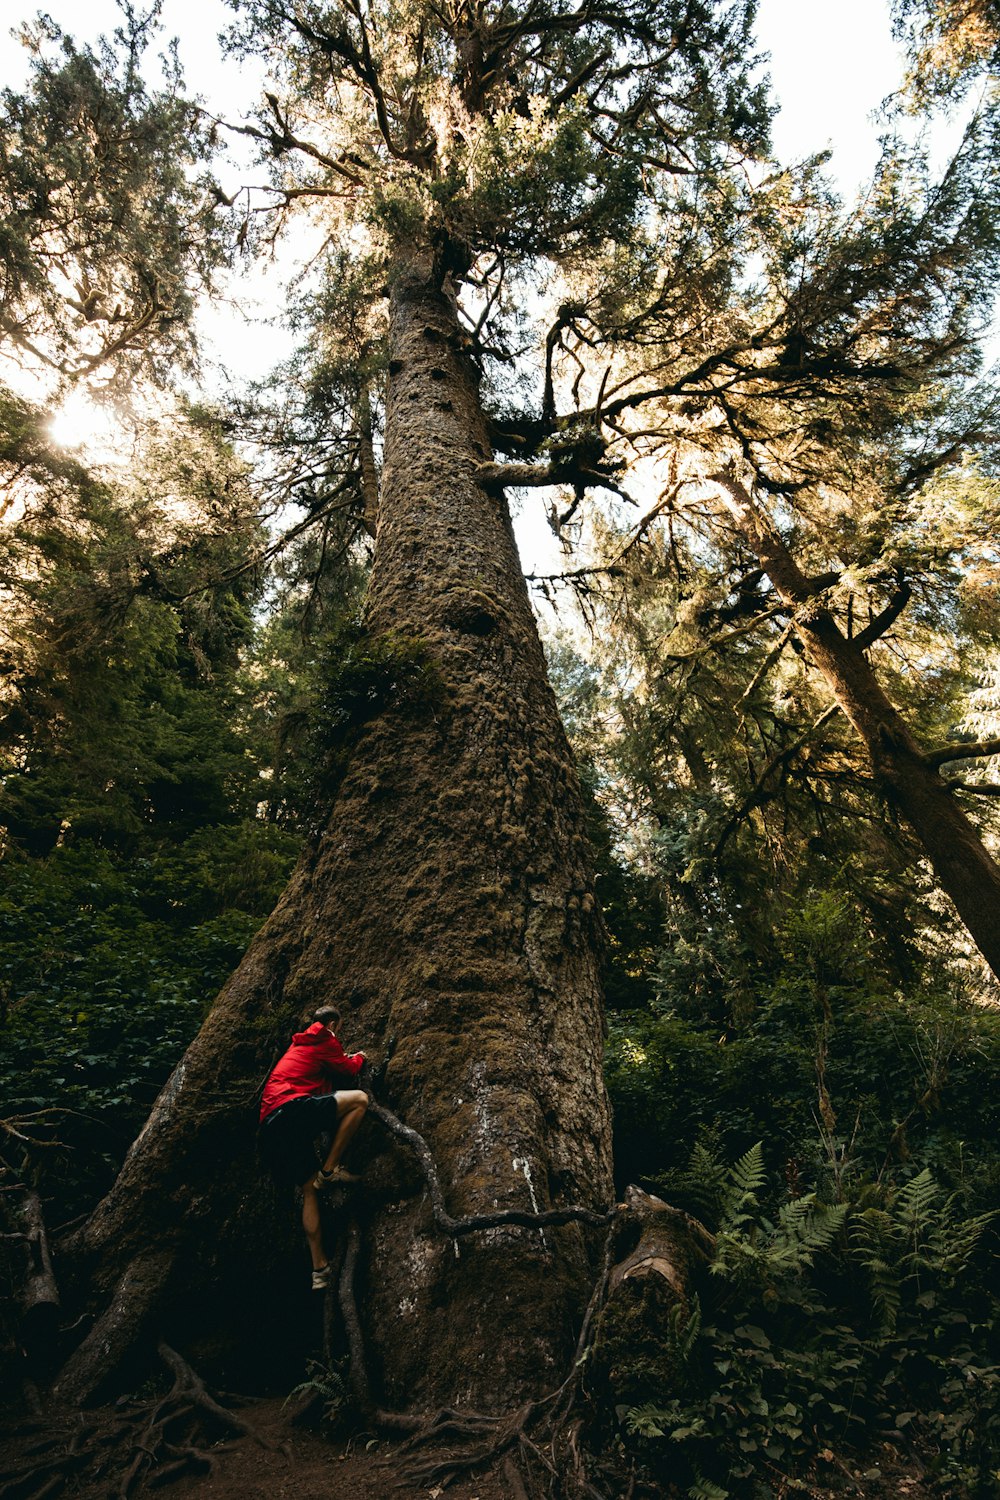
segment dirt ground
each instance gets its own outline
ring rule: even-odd
[[[142,1457],[143,1405],[135,1401],[84,1413],[12,1421],[0,1433],[0,1500],[142,1500],[155,1491],[170,1500],[516,1500],[517,1493],[497,1471],[452,1480],[428,1475],[418,1480],[409,1472],[414,1462],[436,1464],[448,1459],[447,1447],[409,1451],[401,1441],[362,1433],[340,1440],[313,1426],[293,1421],[293,1408],[281,1400],[268,1398],[232,1406],[256,1434],[201,1434],[196,1467],[189,1458],[171,1475],[171,1454],[161,1449],[158,1467],[150,1467]],[[846,1463],[828,1451],[822,1454],[812,1479],[794,1483],[794,1494],[816,1500],[932,1500],[919,1467],[886,1446],[865,1465]],[[676,1495],[678,1491],[639,1483],[630,1493],[646,1497]],[[793,1495],[780,1482],[775,1493]]]
[[[155,1489],[169,1500],[314,1500],[435,1500],[447,1494],[450,1500],[509,1500],[509,1492],[496,1475],[456,1480],[446,1488],[433,1482],[413,1483],[406,1476],[407,1457],[400,1443],[362,1434],[341,1442],[312,1427],[292,1424],[288,1408],[279,1400],[266,1399],[241,1408],[262,1441],[243,1435],[201,1444],[198,1449],[208,1461],[162,1485],[163,1471],[137,1472],[128,1493],[139,1497]],[[122,1479],[136,1455],[136,1442],[128,1437],[113,1442],[114,1431],[120,1431],[122,1412],[107,1408],[80,1416],[24,1421],[0,1434],[0,1494],[8,1500],[45,1500],[58,1496],[71,1500],[108,1500],[121,1494]],[[75,1444],[81,1454],[87,1449],[92,1461],[65,1465],[65,1454]]]
[[[318,1431],[290,1425],[280,1402],[263,1402],[246,1412],[263,1433],[282,1447],[270,1451],[244,1438],[218,1457],[214,1473],[179,1479],[162,1492],[172,1500],[275,1500],[381,1500],[390,1495],[397,1500],[436,1500],[446,1494],[454,1500],[509,1500],[508,1492],[493,1475],[454,1483],[445,1490],[439,1486],[407,1484],[403,1471],[405,1458],[397,1441],[379,1440],[361,1435],[348,1442],[331,1440]]]

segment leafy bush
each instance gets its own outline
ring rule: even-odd
[[[786,957],[777,972],[761,977],[740,1024],[721,1025],[676,1013],[668,1004],[610,1017],[606,1075],[615,1110],[616,1162],[620,1181],[643,1180],[668,1197],[679,1190],[674,1171],[700,1138],[713,1139],[723,1157],[736,1158],[762,1138],[796,1193],[818,1188],[836,1198],[851,1182],[878,1176],[896,1164],[927,1167],[970,1206],[992,1207],[1000,1180],[1000,1105],[992,1082],[1000,1065],[1000,1022],[994,1010],[948,990],[890,994],[872,985],[865,967],[863,941],[844,920],[831,920],[832,898],[824,897],[792,918],[779,938]]]
[[[1000,1367],[995,1356],[996,1304],[991,1288],[999,1238],[992,1218],[1000,1177],[995,1079],[1000,1061],[1000,1019],[992,1008],[943,989],[887,994],[865,962],[865,947],[845,905],[825,894],[791,917],[775,939],[782,961],[743,996],[739,1019],[723,1025],[661,1001],[644,1011],[611,1017],[606,1074],[615,1112],[617,1170],[621,1182],[640,1180],[669,1202],[703,1219],[718,1235],[713,1271],[682,1328],[664,1331],[664,1340],[686,1354],[681,1388],[653,1389],[620,1413],[627,1439],[663,1479],[685,1473],[691,1495],[767,1495],[824,1462],[855,1454],[873,1476],[878,1443],[902,1453],[916,1449],[946,1495],[992,1495],[1000,1462]]]
[[[142,1124],[154,1098],[195,1033],[216,992],[240,959],[285,879],[298,842],[284,831],[250,823],[200,833],[184,843],[150,848],[143,857],[127,858],[84,841],[53,851],[46,859],[7,858],[0,895],[0,1088],[4,1117],[30,1120],[32,1139],[62,1142],[66,1150],[41,1145],[29,1152],[31,1169],[57,1200],[56,1213],[75,1211],[106,1182]]]
[[[897,1452],[917,1444],[947,1493],[991,1495],[1000,1458],[1000,1368],[989,1354],[996,1323],[985,1257],[977,1259],[990,1215],[963,1216],[953,1197],[944,1197],[927,1170],[852,1202],[823,1206],[810,1196],[795,1201],[772,1182],[770,1194],[781,1200],[776,1215],[765,1212],[760,1198],[768,1189],[761,1148],[756,1146],[727,1171],[703,1147],[693,1154],[688,1170],[693,1180],[714,1184],[718,1251],[702,1301],[693,1298],[684,1338],[673,1342],[685,1361],[680,1389],[650,1392],[649,1400],[619,1412],[626,1433],[654,1470],[675,1480],[686,1472],[690,1496],[764,1495],[779,1490],[838,1451],[869,1453],[875,1440]]]

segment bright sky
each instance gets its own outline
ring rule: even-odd
[[[784,160],[800,158],[828,146],[833,148],[832,166],[846,193],[858,188],[870,175],[877,160],[879,131],[871,116],[899,83],[903,72],[903,55],[892,37],[888,4],[883,0],[761,0],[757,28],[759,46],[772,57],[768,67],[780,109],[773,130],[775,153]]]
[[[891,36],[887,0],[761,0],[757,30],[760,49],[771,57],[768,69],[781,108],[773,129],[777,155],[788,160],[833,146],[833,167],[848,194],[856,189],[869,174],[876,160],[878,132],[870,116],[901,77],[901,58]],[[223,58],[217,37],[234,16],[224,0],[163,0],[163,36],[177,36],[188,86],[221,116],[236,120],[261,91],[262,79],[246,61],[238,65]],[[222,363],[243,375],[263,375],[287,345],[279,329],[262,333],[261,322],[277,296],[276,277],[264,271],[242,277],[234,293],[241,306],[215,308],[204,320],[203,337]],[[90,0],[84,9],[77,0],[46,0],[44,10],[71,35],[88,42],[119,25],[120,14],[113,0]],[[7,0],[6,25],[0,33],[0,78],[16,89],[26,74],[25,54],[8,30],[35,16],[39,7],[24,0]],[[241,140],[233,138],[230,149],[231,165],[221,173],[228,190],[255,176],[246,166]]]
[[[900,79],[903,61],[891,35],[887,0],[761,0],[757,30],[760,51],[771,54],[767,68],[780,109],[774,125],[774,143],[777,156],[790,161],[832,146],[832,166],[848,196],[858,189],[871,173],[878,151],[878,126],[871,116]],[[233,14],[223,0],[163,0],[163,36],[177,36],[188,87],[221,116],[235,120],[259,96],[264,78],[250,64],[225,61],[217,39],[230,22]],[[242,272],[231,288],[229,300],[206,311],[202,321],[202,340],[210,359],[238,379],[262,376],[289,349],[288,333],[265,322],[280,303],[280,276],[264,269]],[[85,10],[77,0],[47,0],[42,8],[67,32],[83,42],[114,30],[121,18],[113,0],[88,0]],[[26,55],[7,29],[33,17],[40,7],[22,0],[7,0],[5,22],[0,31],[0,79],[17,89],[26,73]],[[521,523],[517,528],[527,571],[550,571],[559,564],[546,526]],[[229,169],[220,172],[227,191],[255,178],[237,138],[233,139]],[[540,518],[541,507],[533,496],[525,511]]]
[[[834,165],[846,187],[856,185],[874,165],[876,137],[868,117],[897,83],[903,67],[899,50],[891,36],[888,0],[760,0],[757,31],[760,48],[771,55],[769,70],[782,109],[775,126],[775,143],[780,157],[799,157],[832,143],[835,149]],[[217,35],[232,22],[233,14],[223,0],[163,0],[163,34],[180,38],[181,56],[189,86],[222,112],[237,117],[248,96],[248,66],[223,61]],[[77,0],[49,0],[41,6],[18,0],[8,0],[0,43],[0,78],[15,88],[24,75],[23,54],[8,32],[43,9],[71,35],[90,41],[118,25],[119,13],[113,0],[90,0],[84,9]]]

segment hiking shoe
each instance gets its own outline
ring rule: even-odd
[[[320,1268],[312,1270],[312,1285],[311,1289],[314,1291],[322,1291],[328,1289],[333,1283],[333,1268],[328,1264]]]
[[[336,1165],[328,1171],[320,1171],[315,1178],[313,1185],[315,1189],[319,1191],[328,1190],[341,1185],[359,1182],[361,1178],[359,1174],[352,1173],[340,1165]]]

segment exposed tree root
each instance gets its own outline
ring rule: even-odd
[[[464,1473],[498,1468],[515,1500],[609,1500],[592,1473],[596,1463],[584,1441],[584,1421],[578,1412],[582,1371],[611,1288],[636,1275],[649,1274],[667,1278],[681,1297],[681,1281],[689,1259],[680,1251],[690,1242],[706,1256],[708,1235],[696,1221],[636,1191],[627,1203],[603,1213],[576,1206],[535,1213],[515,1209],[457,1218],[448,1212],[436,1164],[424,1138],[372,1098],[368,1112],[416,1155],[427,1183],[435,1226],[452,1238],[505,1225],[538,1228],[575,1221],[607,1229],[602,1267],[584,1315],[570,1367],[563,1382],[546,1396],[499,1415],[447,1408],[428,1415],[387,1411],[374,1404],[367,1367],[363,1331],[354,1295],[354,1278],[361,1241],[357,1218],[348,1221],[338,1284],[338,1300],[349,1352],[351,1395],[364,1421],[408,1437],[402,1449],[414,1455],[403,1471],[410,1482],[423,1486],[446,1486]],[[614,1264],[616,1251],[622,1252],[621,1224],[625,1223],[637,1243],[622,1263]],[[621,1475],[615,1478],[616,1493],[621,1493]],[[438,1450],[431,1456],[421,1456],[431,1446]]]
[[[352,1394],[361,1410],[366,1413],[371,1407],[370,1387],[364,1348],[364,1342],[353,1290],[355,1272],[360,1244],[360,1232],[357,1220],[353,1216],[349,1222],[341,1271],[338,1280],[338,1292],[341,1311],[344,1322],[350,1356],[350,1381]]]
[[[389,1411],[377,1406],[372,1396],[365,1351],[364,1336],[354,1293],[354,1278],[361,1242],[359,1223],[353,1216],[348,1223],[337,1284],[338,1300],[348,1346],[351,1395],[362,1417],[386,1430],[408,1435],[410,1447],[430,1442],[482,1439],[474,1450],[453,1461],[437,1460],[412,1466],[414,1482],[446,1482],[460,1471],[493,1465],[506,1456],[508,1449],[527,1446],[537,1451],[527,1438],[527,1427],[537,1413],[564,1396],[576,1379],[575,1371],[584,1350],[597,1306],[607,1287],[610,1249],[606,1250],[603,1272],[585,1316],[570,1376],[553,1394],[501,1417],[446,1409],[431,1416]],[[369,1113],[416,1155],[427,1182],[435,1226],[452,1237],[504,1226],[539,1228],[577,1221],[605,1228],[615,1220],[615,1208],[603,1213],[577,1206],[534,1213],[515,1209],[457,1218],[448,1212],[436,1164],[424,1138],[370,1096]],[[329,1345],[328,1314],[324,1344]]]
[[[596,1227],[605,1227],[614,1218],[614,1209],[601,1212],[578,1206],[571,1206],[539,1212],[516,1210],[501,1210],[491,1213],[455,1218],[447,1210],[436,1164],[424,1137],[411,1127],[406,1125],[385,1106],[370,1097],[368,1114],[379,1121],[389,1132],[409,1147],[417,1157],[427,1181],[434,1223],[444,1233],[455,1238],[475,1232],[506,1226],[541,1228],[580,1222]]]
[[[669,1289],[671,1302],[687,1302],[689,1275],[710,1259],[715,1242],[699,1222],[636,1189],[630,1189],[626,1202],[602,1217],[579,1210],[556,1211],[566,1215],[600,1220],[607,1226],[602,1267],[582,1320],[576,1347],[565,1380],[546,1396],[499,1415],[447,1408],[425,1417],[383,1411],[372,1404],[361,1325],[354,1298],[353,1280],[360,1240],[357,1220],[350,1223],[339,1287],[340,1305],[348,1337],[351,1365],[351,1391],[365,1419],[396,1432],[410,1432],[402,1451],[415,1454],[403,1471],[410,1482],[423,1486],[446,1486],[464,1473],[498,1468],[515,1500],[608,1500],[612,1490],[602,1488],[598,1459],[587,1448],[584,1416],[579,1413],[582,1373],[606,1306],[623,1286],[649,1276]],[[393,1132],[406,1139],[421,1160],[432,1193],[437,1195],[436,1223],[447,1232],[466,1232],[500,1222],[554,1222],[547,1215],[483,1216],[455,1221],[444,1209],[433,1159],[418,1133],[403,1126]],[[617,1474],[610,1480],[615,1495],[623,1494],[624,1476]],[[635,1473],[627,1479],[627,1496],[635,1495]],[[431,1445],[437,1450],[432,1457],[415,1457]],[[380,1117],[395,1118],[379,1105]]]
[[[338,1293],[349,1348],[351,1393],[365,1421],[408,1437],[402,1448],[414,1454],[433,1445],[438,1451],[432,1456],[415,1458],[404,1466],[407,1480],[420,1486],[447,1485],[465,1472],[499,1467],[515,1500],[536,1500],[540,1494],[606,1500],[590,1479],[580,1437],[581,1419],[571,1422],[582,1368],[597,1316],[607,1294],[612,1268],[613,1232],[607,1234],[602,1269],[583,1318],[571,1365],[564,1382],[546,1396],[499,1415],[445,1407],[432,1415],[390,1412],[377,1407],[372,1400],[361,1325],[354,1297],[353,1278],[361,1239],[356,1219],[348,1227]]]
[[[22,1446],[19,1463],[0,1475],[0,1500],[42,1500],[59,1492],[69,1479],[106,1481],[109,1495],[128,1500],[142,1488],[160,1487],[187,1473],[210,1474],[217,1456],[234,1445],[219,1439],[224,1432],[239,1440],[249,1438],[270,1450],[286,1451],[265,1438],[244,1416],[220,1404],[185,1358],[163,1341],[158,1346],[159,1355],[175,1379],[165,1396],[150,1403],[127,1403],[84,1420],[81,1415],[74,1426],[53,1419],[49,1433]]]
[[[349,1357],[349,1384],[354,1405],[364,1421],[406,1437],[407,1478],[421,1486],[447,1485],[462,1474],[485,1469],[499,1469],[515,1500],[608,1500],[601,1487],[600,1462],[588,1449],[580,1399],[582,1375],[606,1303],[620,1285],[646,1275],[674,1278],[674,1268],[686,1264],[674,1249],[701,1228],[662,1204],[652,1223],[637,1201],[600,1211],[575,1205],[538,1212],[509,1209],[457,1218],[448,1211],[436,1163],[424,1138],[373,1099],[368,1111],[417,1158],[426,1182],[435,1227],[451,1239],[504,1226],[537,1229],[574,1222],[606,1230],[602,1268],[586,1309],[569,1369],[562,1383],[542,1397],[497,1415],[448,1407],[430,1415],[388,1411],[377,1406],[367,1367],[364,1334],[353,1287],[361,1244],[360,1222],[352,1216],[336,1252],[336,1295],[324,1298],[324,1350],[331,1355],[335,1304],[340,1310]],[[71,1475],[107,1476],[119,1500],[132,1500],[138,1489],[165,1485],[184,1473],[211,1474],[220,1430],[273,1448],[244,1417],[222,1405],[177,1350],[160,1341],[157,1353],[175,1378],[169,1393],[157,1402],[117,1416],[112,1431],[79,1427],[59,1454],[50,1452],[60,1438],[15,1472],[0,1476],[0,1500],[39,1500],[58,1491]],[[163,1264],[153,1256],[129,1269],[105,1312],[65,1369],[56,1394],[82,1400],[95,1391],[97,1370],[118,1364],[131,1341],[150,1332],[159,1290],[169,1269],[169,1251]],[[630,1251],[622,1261],[623,1230],[636,1226]],[[620,1474],[613,1492],[623,1493]]]
[[[223,1407],[210,1395],[201,1379],[187,1362],[167,1344],[161,1341],[158,1345],[158,1353],[175,1376],[175,1385],[171,1394],[189,1398],[194,1404],[223,1425],[240,1434],[249,1436],[262,1447],[273,1450],[275,1445],[261,1435],[253,1425],[240,1415]]]

